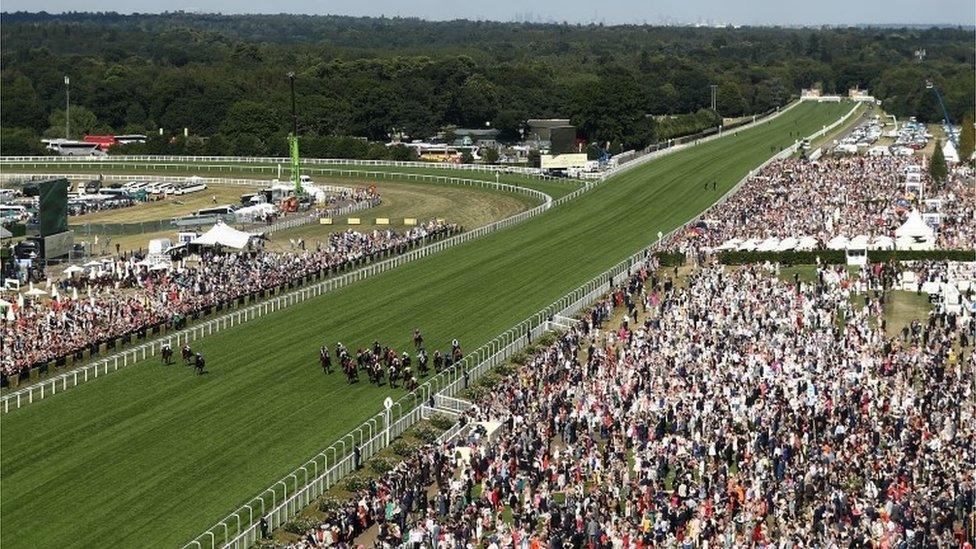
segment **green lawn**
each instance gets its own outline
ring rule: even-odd
[[[347,385],[339,375],[323,376],[315,360],[319,344],[340,340],[352,348],[378,340],[401,348],[408,345],[412,328],[422,327],[430,348],[443,347],[455,336],[470,351],[650,242],[656,233],[678,226],[708,206],[769,155],[770,145],[790,145],[789,132],[812,133],[849,109],[849,105],[804,103],[772,122],[655,161],[621,175],[579,198],[520,225],[445,251],[195,343],[208,357],[209,375],[198,377],[183,368],[148,363],[131,367],[0,418],[3,440],[0,473],[4,525],[0,541],[5,547],[175,546],[197,535],[376,411],[389,390]],[[705,182],[718,181],[716,191],[701,190]]]

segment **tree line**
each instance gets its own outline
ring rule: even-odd
[[[935,82],[957,122],[974,109],[973,28],[845,28],[799,29],[750,27],[717,29],[673,27],[534,24],[464,21],[432,22],[416,19],[278,15],[223,16],[176,13],[156,15],[8,13],[0,15],[0,101],[3,105],[0,152],[7,154],[37,153],[39,136],[64,136],[64,75],[71,75],[71,137],[89,133],[147,133],[159,149],[173,146],[238,154],[272,154],[283,151],[291,122],[287,71],[296,72],[298,124],[304,151],[346,150],[365,155],[404,154],[334,138],[349,137],[384,142],[397,133],[424,140],[447,126],[499,129],[501,141],[518,141],[527,118],[569,117],[582,138],[620,150],[641,147],[715,124],[718,119],[759,113],[785,103],[802,88],[819,85],[829,94],[857,86],[869,88],[893,114],[936,122],[942,114],[926,81]],[[717,85],[715,112],[710,111],[712,84]],[[192,139],[179,139],[186,127]]]

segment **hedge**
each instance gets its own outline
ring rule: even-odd
[[[19,223],[12,223],[4,226],[11,233],[12,237],[21,237],[26,235],[26,225]]]
[[[809,251],[760,252],[752,251],[726,251],[718,254],[718,262],[727,265],[738,265],[767,262],[778,263],[785,265],[797,265],[816,264],[818,259],[821,263],[832,264],[846,264],[846,253],[842,250],[816,250]],[[976,250],[941,250],[919,251],[897,250],[875,250],[867,252],[868,260],[872,262],[885,262],[923,260],[936,261],[976,261]]]
[[[676,252],[659,252],[652,254],[658,261],[661,267],[666,267],[683,266],[686,261],[686,257],[684,253]]]

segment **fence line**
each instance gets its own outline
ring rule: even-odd
[[[660,238],[481,346],[449,370],[440,373],[395,402],[389,410],[375,415],[238,509],[186,544],[183,548],[226,547],[245,549],[260,539],[260,517],[266,518],[269,531],[279,527],[361,464],[422,418],[426,403],[445,403],[494,367],[507,361],[512,355],[530,344],[533,339],[558,327],[551,321],[557,316],[572,318],[630,275],[634,266],[645,262],[651,254],[650,249]],[[323,465],[322,473],[298,485],[299,471],[306,472],[314,462],[316,470],[320,459]],[[442,436],[447,442],[459,434],[461,428],[457,424]],[[666,150],[654,152],[653,158],[686,148],[676,145]],[[600,183],[592,182],[572,194],[577,196]],[[732,188],[737,190],[756,170],[752,170]],[[254,523],[253,509],[258,507],[263,510]],[[250,517],[249,525],[241,530],[244,515]],[[291,497],[287,493],[290,479],[294,479]],[[779,153],[777,157],[796,149],[794,145]],[[282,501],[277,503],[278,487],[282,488]],[[555,202],[570,200],[576,196],[567,195]],[[682,227],[678,226],[661,239],[667,238]],[[273,502],[268,507],[266,499],[270,494]],[[377,425],[385,425],[382,432],[376,431]],[[738,129],[751,127],[758,120]],[[791,106],[772,116],[777,116],[795,105]],[[772,161],[775,157],[767,160],[759,169]],[[232,538],[229,531],[236,526]],[[648,159],[630,161],[642,163]],[[221,533],[224,540],[218,544]]]
[[[4,414],[82,383],[157,354],[165,342],[177,347],[218,331],[229,328],[278,310],[307,300],[451,247],[514,225],[547,211],[557,203],[548,194],[529,188],[478,180],[468,180],[479,186],[491,187],[534,197],[543,201],[539,206],[475,229],[429,243],[424,239],[419,248],[373,263],[366,259],[359,260],[363,267],[252,305],[243,309],[237,309],[218,317],[171,334],[165,335],[98,360],[93,363],[71,370],[0,397],[0,408]],[[429,176],[440,182],[464,182],[458,178],[447,178],[440,176]],[[575,197],[593,186],[588,185],[562,198]],[[303,277],[304,282],[323,277],[321,271],[316,275]],[[277,294],[281,287],[269,291]]]
[[[51,162],[54,158],[58,163],[69,164],[110,164],[118,162],[163,162],[186,163],[217,162],[232,164],[276,164],[271,169],[290,169],[291,158],[280,157],[191,156],[158,155],[112,155],[108,156],[0,156],[0,164]],[[458,165],[446,163],[431,162],[308,158],[302,158],[301,162],[303,171],[309,166],[323,165],[332,166],[353,166],[414,168],[510,174],[515,174],[545,179],[559,179],[544,174],[540,168],[477,164]]]

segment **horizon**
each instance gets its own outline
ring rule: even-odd
[[[479,5],[446,6],[431,0],[420,0],[405,6],[394,0],[375,0],[359,5],[334,5],[306,0],[285,0],[281,2],[254,0],[244,3],[227,0],[192,0],[186,5],[169,5],[166,10],[153,9],[159,6],[146,0],[106,0],[97,11],[89,10],[87,4],[73,0],[54,0],[40,3],[23,0],[7,0],[2,15],[19,14],[61,16],[84,14],[116,14],[124,16],[159,16],[179,14],[209,16],[270,16],[279,15],[392,19],[411,19],[437,23],[458,21],[555,25],[651,26],[758,27],[816,28],[823,27],[903,27],[907,28],[976,27],[976,3],[959,0],[940,0],[922,3],[909,0],[873,1],[853,5],[839,0],[827,0],[819,4],[785,3],[774,0],[746,0],[731,6],[712,0],[694,2],[664,0],[651,6],[629,0],[603,5],[598,9],[580,0],[542,0],[529,8],[517,0],[498,0],[489,11]],[[945,14],[959,14],[953,18]]]

